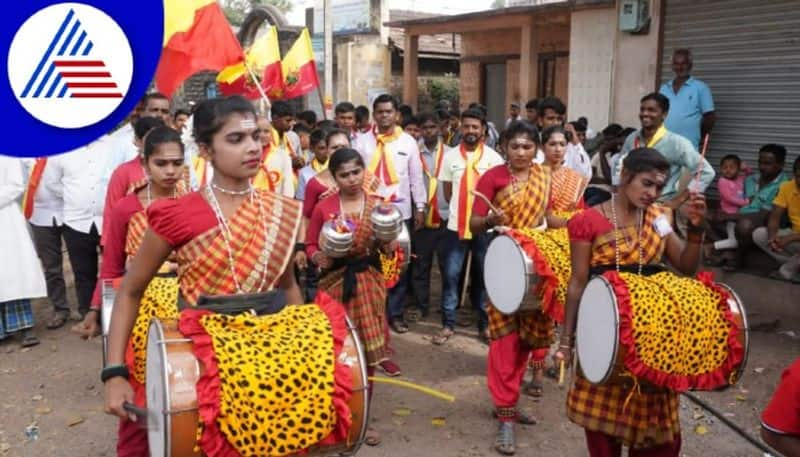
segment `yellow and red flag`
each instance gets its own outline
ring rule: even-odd
[[[246,61],[241,61],[224,69],[218,74],[217,79],[221,92],[225,95],[240,94],[251,99],[256,99],[260,97],[260,92],[256,85],[260,83],[269,98],[274,99],[281,98],[283,81],[279,45],[276,27],[271,26],[265,34],[255,40],[246,53]],[[260,81],[254,81],[246,65],[256,74]]]
[[[243,51],[220,7],[216,0],[165,0],[165,26],[163,48],[155,79],[158,90],[170,97],[182,82],[194,74],[203,70],[220,70],[243,60]]]
[[[283,87],[283,99],[291,99],[304,95],[319,86],[319,81],[310,36],[308,30],[304,28],[300,35],[282,61],[281,64],[284,82]]]

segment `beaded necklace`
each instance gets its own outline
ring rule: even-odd
[[[620,251],[620,241],[621,243],[620,230],[616,210],[616,194],[611,194],[611,203],[612,221],[614,226],[616,271],[619,273],[620,269],[621,256]],[[637,210],[638,214],[637,230],[638,234],[637,243],[639,252],[638,267],[638,274],[642,275],[644,251],[641,240],[642,239],[644,211],[640,208]]]
[[[238,294],[245,293],[236,275],[235,266],[231,244],[232,234],[229,226],[224,216],[217,198],[212,189],[212,187],[219,189],[219,187],[212,183],[210,187],[206,187],[206,194],[217,219],[226,246],[231,274]],[[267,232],[266,217],[261,196],[257,195],[259,214],[259,218],[262,223],[263,234],[265,241],[267,238]],[[268,256],[262,252],[263,261],[260,284],[254,291],[262,291],[266,281]],[[252,202],[256,193],[251,186],[246,192],[250,192],[250,198]],[[236,195],[243,195],[246,193],[233,194]],[[264,249],[267,248],[265,243]]]

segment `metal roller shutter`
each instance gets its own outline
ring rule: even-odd
[[[665,0],[666,6],[661,74],[664,83],[672,78],[671,61],[672,52],[677,48],[688,48],[692,51],[694,63],[692,74],[709,85],[713,94],[717,119],[708,151],[708,159],[714,167],[718,168],[719,159],[727,154],[737,154],[755,168],[758,148],[765,143],[781,143],[788,148],[787,169],[800,152],[800,54],[800,0],[778,0],[764,1],[742,0]]]

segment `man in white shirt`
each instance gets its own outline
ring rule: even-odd
[[[461,129],[462,138],[460,146],[447,150],[438,178],[443,184],[444,196],[449,204],[449,215],[447,225],[447,233],[444,238],[449,253],[446,265],[446,276],[443,280],[442,319],[443,330],[432,340],[436,344],[443,344],[453,335],[459,295],[458,284],[465,257],[471,252],[471,276],[470,299],[478,317],[477,324],[480,337],[485,339],[488,321],[485,305],[485,291],[483,283],[483,261],[488,245],[488,235],[484,233],[473,235],[469,229],[469,221],[474,197],[471,192],[475,187],[480,176],[493,167],[504,163],[503,157],[482,142],[482,136],[486,126],[486,122],[481,110],[466,110],[461,115]]]
[[[538,119],[540,131],[550,126],[555,125],[563,126],[569,134],[570,133],[564,160],[564,165],[583,175],[589,180],[592,176],[592,171],[590,159],[583,146],[577,133],[572,125],[563,123],[566,112],[566,107],[561,100],[555,97],[548,97],[540,101],[538,112]],[[538,151],[534,163],[544,163],[544,155],[542,151]]]
[[[53,307],[53,316],[46,326],[49,330],[62,327],[68,318],[70,311],[66,296],[66,290],[63,272],[62,239],[63,199],[52,189],[58,186],[54,167],[47,163],[52,159],[40,158],[23,160],[24,175],[27,179],[25,196],[28,200],[23,203],[23,212],[30,225],[36,250],[43,267],[48,297]]]
[[[84,315],[90,308],[91,298],[96,285],[98,270],[98,249],[102,227],[105,194],[108,182],[107,168],[110,156],[109,152],[112,142],[108,136],[104,136],[86,146],[49,159],[48,166],[52,166],[54,175],[52,191],[63,198],[63,237],[66,244],[74,274],[80,314]]]
[[[397,125],[397,101],[390,95],[384,94],[377,97],[373,103],[373,117],[376,124],[373,130],[358,136],[353,146],[362,155],[369,171],[376,175],[382,181],[377,193],[387,197],[394,196],[398,200],[396,204],[409,230],[413,228],[421,228],[423,223],[426,200],[422,165],[417,142]],[[396,286],[389,291],[387,302],[387,312],[390,325],[397,333],[404,333],[408,331],[403,315],[409,279],[408,268],[402,275]],[[415,210],[412,215],[412,197]]]

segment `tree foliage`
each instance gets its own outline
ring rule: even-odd
[[[240,26],[249,12],[254,8],[261,5],[272,5],[276,7],[283,13],[288,13],[293,7],[291,0],[221,0],[221,5],[226,17],[231,24],[236,26]]]

